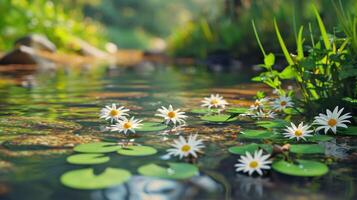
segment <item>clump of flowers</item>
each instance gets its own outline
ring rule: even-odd
[[[251,153],[247,152],[246,152],[245,156],[241,156],[241,158],[239,159],[237,164],[235,164],[236,170],[237,172],[244,171],[242,172],[247,173],[251,176],[256,171],[259,175],[263,175],[263,170],[267,170],[270,169],[270,164],[273,162],[269,159],[271,155],[269,154],[263,155],[263,151],[260,149],[261,150],[256,150],[253,155]]]
[[[310,126],[308,125],[304,125],[302,121],[297,127],[294,123],[291,122],[291,126],[286,126],[285,133],[283,133],[284,137],[291,139],[295,138],[298,142],[301,139],[305,140],[307,139],[304,137],[309,137],[313,135],[309,134],[313,132],[313,131],[308,129],[310,129]]]
[[[123,106],[119,107],[119,105],[117,108],[116,104],[113,103],[111,106],[106,106],[103,108],[101,110],[100,114],[100,118],[107,120],[110,120],[111,122],[112,123],[119,120],[120,119],[124,119],[127,115],[128,117],[128,113],[127,112],[131,111]]]
[[[172,106],[173,105],[169,105],[169,107],[167,108],[163,106],[157,110],[158,113],[154,115],[157,116],[164,118],[165,123],[168,124],[172,123],[175,127],[177,123],[178,124],[180,125],[185,124],[185,120],[187,117],[185,114],[185,112],[181,112],[180,109],[178,109],[174,110]]]
[[[225,101],[223,97],[218,94],[214,95],[215,94],[211,94],[210,97],[205,97],[203,101],[201,102],[204,103],[200,106],[204,107],[208,107],[208,109],[215,108],[219,108],[224,109],[226,105],[228,105],[227,101]]]
[[[170,146],[174,147],[167,150],[168,154],[166,155],[171,156],[179,156],[180,160],[181,159],[184,157],[192,156],[196,158],[198,153],[202,153],[202,149],[205,147],[201,139],[197,139],[197,134],[193,135],[192,134],[188,137],[187,141],[183,136],[178,137],[180,138],[176,140],[175,139],[172,145]]]
[[[142,120],[135,119],[134,117],[129,118],[131,119],[125,118],[124,118],[120,120],[115,124],[110,127],[110,130],[113,131],[119,131],[117,132],[127,134],[128,132],[135,133],[135,129],[136,129],[143,125],[141,124]]]
[[[336,134],[337,130],[338,127],[347,128],[347,125],[344,123],[349,123],[351,122],[347,119],[351,118],[351,117],[350,113],[348,113],[341,115],[344,109],[345,108],[341,108],[340,111],[337,105],[332,112],[328,109],[326,110],[326,114],[324,114],[320,113],[319,116],[316,116],[314,122],[318,127],[317,126],[316,131],[319,131],[323,129],[325,134],[330,130],[335,134]]]

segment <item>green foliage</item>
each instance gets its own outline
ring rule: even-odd
[[[51,41],[55,43],[60,50],[66,50],[73,49],[73,42],[76,38],[80,38],[96,46],[103,47],[106,41],[101,25],[83,16],[81,10],[82,4],[73,5],[68,1],[29,0],[31,1],[23,0],[5,0],[0,2],[0,33],[2,37],[0,39],[0,50],[6,50],[11,49],[15,40],[30,33],[39,33],[47,36]]]

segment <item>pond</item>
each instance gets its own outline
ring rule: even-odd
[[[230,103],[227,107],[249,107],[257,91],[263,91],[272,96],[271,90],[263,85],[251,83],[249,75],[238,72],[211,73],[191,66],[178,67],[168,66],[156,66],[155,70],[143,68],[114,68],[106,66],[86,66],[81,68],[61,67],[54,71],[26,72],[15,76],[4,73],[0,86],[0,199],[91,199],[95,200],[144,199],[318,199],[356,199],[357,170],[356,165],[356,137],[344,136],[334,137],[331,141],[323,143],[324,153],[303,155],[293,155],[299,158],[315,160],[328,164],[329,172],[321,177],[296,177],[282,174],[272,170],[261,177],[248,175],[236,172],[234,166],[240,156],[229,153],[228,149],[238,145],[263,142],[261,139],[239,138],[239,130],[256,129],[255,120],[241,119],[224,123],[212,123],[202,120],[199,114],[191,113],[190,109],[199,108],[203,97],[218,93]],[[154,115],[159,107],[171,104],[176,108],[180,108],[188,114],[187,126],[172,131],[164,130],[160,131],[142,132],[132,135],[127,135],[106,131],[109,123],[99,118],[100,109],[113,103],[128,107],[132,115],[145,121],[159,121]],[[166,150],[179,134],[186,136],[197,133],[205,146],[204,153],[192,162],[199,168],[199,175],[183,180],[163,179],[140,175],[137,168],[152,163],[161,163],[164,167]],[[153,147],[158,151],[155,155],[133,157],[110,152],[105,155],[111,160],[98,165],[76,165],[66,162],[67,157],[74,154],[73,147],[80,144],[100,141],[119,143],[133,143]],[[60,177],[67,172],[78,169],[94,168],[94,173],[100,174],[106,167],[127,169],[133,176],[122,184],[98,190],[83,190],[70,188],[61,184]],[[170,158],[171,162],[188,162],[177,158]]]

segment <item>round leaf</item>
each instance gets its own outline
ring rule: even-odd
[[[145,156],[152,155],[157,153],[157,150],[155,148],[147,146],[129,146],[127,147],[123,147],[116,152],[119,154],[129,156]]]
[[[84,153],[107,153],[116,151],[120,149],[122,147],[114,143],[104,142],[99,142],[97,143],[93,143],[83,144],[79,145],[74,148],[74,151]]]
[[[244,107],[233,107],[235,108],[230,108],[226,110],[226,112],[234,114],[242,114],[247,112],[248,110],[248,108]]]
[[[191,164],[183,163],[175,163],[169,162],[167,167],[160,166],[156,164],[151,163],[151,164],[144,165],[138,168],[138,172],[142,175],[147,176],[152,176],[161,178],[176,179],[186,179],[196,175],[198,175],[199,171],[197,167]]]
[[[292,144],[290,147],[290,152],[294,153],[303,154],[309,154],[324,153],[325,151],[324,147],[318,144]]]
[[[238,135],[239,138],[256,139],[264,139],[278,137],[277,135],[270,131],[264,130],[245,130],[241,132],[242,133]]]
[[[329,141],[335,138],[332,137],[327,135],[319,135],[317,134],[310,137],[307,137],[308,142],[309,141],[316,142],[324,142]]]
[[[145,132],[160,131],[165,129],[168,127],[164,124],[155,122],[146,122],[142,124],[143,125],[136,129],[134,129],[138,132]]]
[[[220,115],[210,115],[202,116],[201,119],[205,121],[213,122],[218,123],[229,122],[234,121],[237,119],[235,118],[230,118],[230,115],[222,114],[218,114]]]
[[[214,113],[218,113],[219,110],[217,109],[199,108],[194,108],[196,109],[193,109],[189,112],[196,114],[205,114]]]
[[[86,189],[84,190],[93,189],[102,189],[118,185],[126,181],[131,177],[131,173],[127,170],[116,168],[108,168],[102,173],[98,175],[95,175],[92,168],[85,168],[87,169],[82,169],[70,171],[63,174],[60,179],[63,184],[68,187],[76,189]]]
[[[256,122],[257,125],[261,127],[268,128],[266,129],[277,128],[285,128],[288,124],[289,123],[284,120],[278,119],[277,120],[267,121],[260,121]]]
[[[229,148],[228,151],[233,154],[244,155],[247,153],[245,152],[253,153],[260,148],[261,148],[270,153],[272,152],[272,149],[271,145],[261,144],[252,143],[250,144],[244,145],[232,147]]]
[[[78,155],[74,155],[67,157],[67,162],[71,163],[72,164],[86,165],[95,164],[100,164],[108,162],[110,159],[109,157],[104,155],[105,154],[76,154]]]
[[[316,162],[318,161],[300,160],[296,160],[297,163],[292,163],[282,160],[278,161],[277,161],[272,164],[272,169],[273,169],[278,172],[288,175],[294,176],[309,177],[321,176],[327,173],[328,172],[328,168],[324,163]]]

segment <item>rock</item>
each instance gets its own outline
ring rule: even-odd
[[[19,48],[15,49],[8,53],[4,55],[5,56],[0,59],[0,65],[19,64],[37,64],[36,58],[35,57],[35,53],[33,49],[29,47],[25,46],[20,46]]]
[[[86,56],[88,56],[100,58],[104,58],[108,56],[107,53],[93,46],[87,42],[84,41],[78,38],[74,41],[74,44],[79,54]]]
[[[15,41],[15,47],[18,48],[21,46],[25,46],[33,48],[34,50],[38,50],[51,52],[55,52],[56,50],[56,46],[45,36],[38,34],[31,34],[18,39],[18,40]]]

